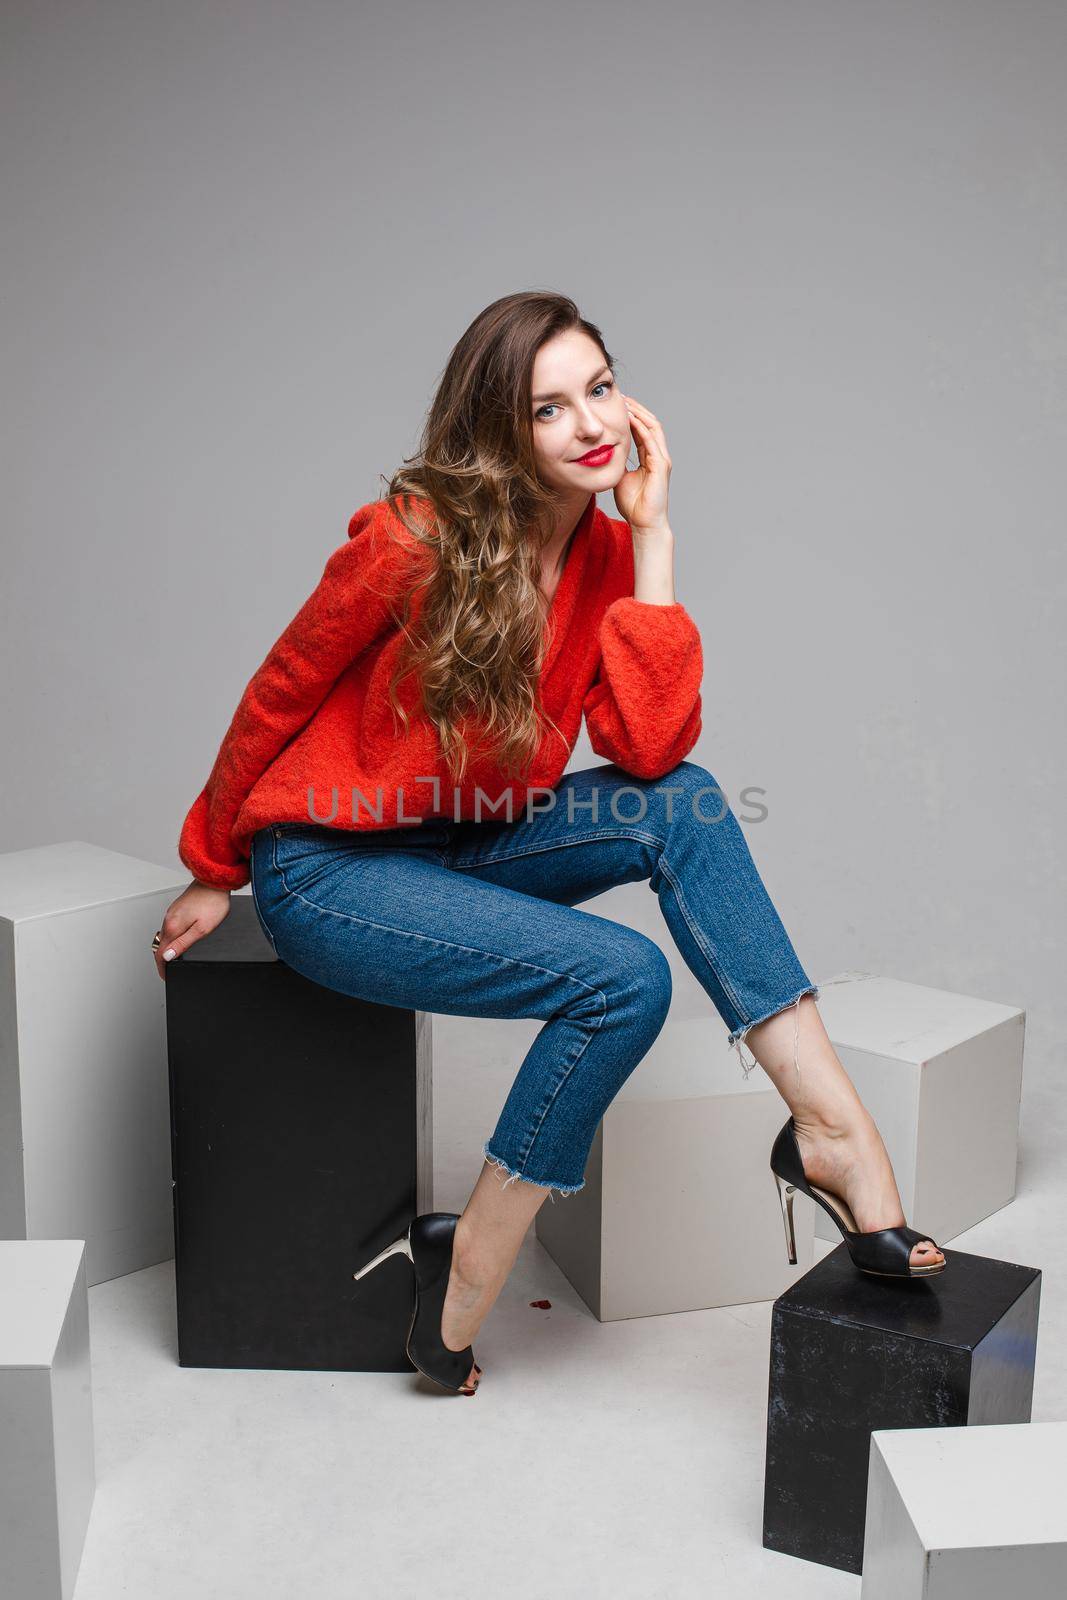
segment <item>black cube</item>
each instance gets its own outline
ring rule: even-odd
[[[1026,1422],[1030,1421],[1041,1280],[1040,1270],[945,1248],[946,1271],[926,1279],[880,1280],[857,1272],[842,1243],[777,1299],[772,1310],[763,1546],[857,1574],[862,1568],[871,1431],[882,1429]]]
[[[410,1264],[398,1259],[357,1284],[352,1273],[405,1230],[413,1215],[432,1209],[431,1015],[355,999],[304,978],[278,959],[260,928],[251,896],[238,895],[223,923],[166,968],[166,1003],[171,1112],[178,1358],[181,1366],[402,1372],[415,1371],[404,1350],[415,1294]]]

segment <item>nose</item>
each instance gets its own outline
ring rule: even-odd
[[[577,431],[581,439],[591,441],[590,447],[594,446],[604,431],[602,420],[595,410],[586,403],[579,409]]]

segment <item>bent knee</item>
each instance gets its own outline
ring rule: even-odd
[[[719,821],[731,810],[728,796],[714,775],[703,765],[683,759],[658,782],[666,788],[681,789],[685,795],[684,806],[691,811],[692,816],[706,822]]]
[[[660,782],[666,784],[674,784],[685,787],[687,791],[697,791],[706,788],[720,790],[717,778],[702,764],[682,759]]]
[[[658,944],[646,936],[633,931],[633,936],[626,944],[626,972],[624,986],[643,1014],[658,1025],[662,1024],[669,1011],[673,992],[673,977],[669,962]]]

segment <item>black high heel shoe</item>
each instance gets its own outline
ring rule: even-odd
[[[806,1177],[791,1115],[776,1137],[771,1153],[770,1162],[783,1214],[789,1263],[796,1264],[797,1259],[793,1218],[793,1195],[798,1188],[826,1211],[841,1232],[851,1260],[860,1271],[880,1277],[905,1278],[930,1276],[943,1271],[948,1261],[925,1265],[911,1265],[911,1247],[925,1240],[940,1248],[930,1236],[905,1225],[861,1233],[849,1207],[842,1197],[810,1183]]]
[[[414,1217],[405,1233],[353,1275],[355,1280],[361,1279],[393,1254],[403,1254],[412,1262],[415,1282],[415,1304],[406,1339],[406,1352],[413,1365],[426,1376],[451,1391],[474,1394],[464,1386],[474,1363],[472,1346],[458,1352],[448,1348],[441,1339],[441,1320],[451,1266],[457,1215],[445,1213],[429,1213]]]

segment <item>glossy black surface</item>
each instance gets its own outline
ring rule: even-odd
[[[1030,1420],[1041,1280],[1040,1270],[944,1247],[947,1271],[927,1280],[876,1280],[856,1271],[841,1244],[779,1298],[772,1310],[763,1544],[768,1548],[856,1573],[861,1573],[871,1431],[888,1428],[947,1426]]]

